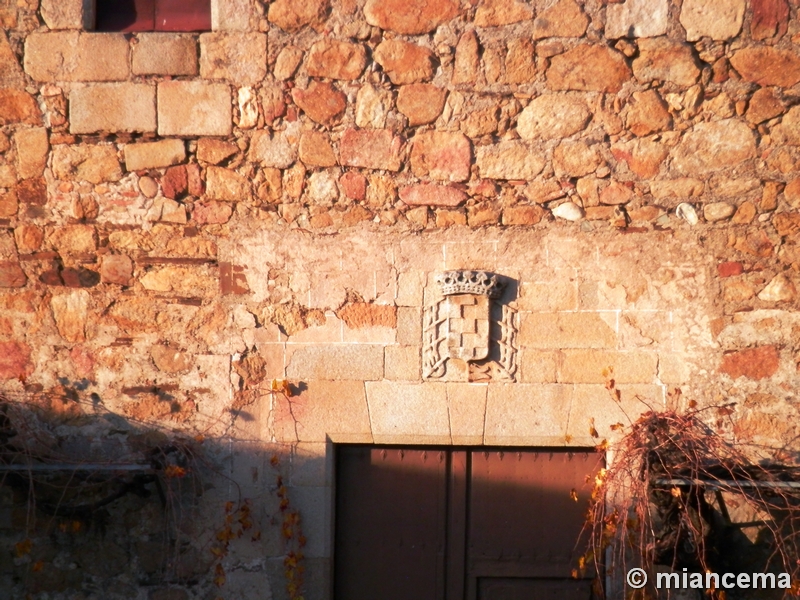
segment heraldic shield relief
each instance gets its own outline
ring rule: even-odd
[[[514,309],[501,302],[507,284],[498,275],[482,271],[460,270],[446,272],[436,276],[437,296],[434,302],[425,308],[423,327],[423,378],[431,380],[466,381],[514,381],[516,372],[516,351],[517,315]]]

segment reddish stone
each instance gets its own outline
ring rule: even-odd
[[[464,84],[474,84],[478,75],[480,68],[479,44],[477,36],[474,30],[469,30],[463,33],[456,47],[452,81],[453,85]]]
[[[342,224],[348,227],[353,226],[360,222],[370,220],[373,218],[373,214],[366,208],[360,205],[353,205],[342,216]]]
[[[721,278],[725,278],[739,275],[743,273],[743,267],[742,262],[730,261],[728,262],[720,263],[717,268],[718,269],[718,273]]]
[[[126,286],[130,285],[133,273],[133,262],[127,255],[116,255],[108,254],[103,257],[101,269],[101,277],[104,282],[119,284]]]
[[[418,134],[413,140],[413,145],[410,160],[413,173],[419,177],[428,177],[432,179],[448,181],[464,181],[470,178],[471,146],[469,139],[460,133],[429,131]]]
[[[34,125],[42,125],[41,113],[35,99],[29,94],[21,90],[0,88],[0,125],[4,125],[16,123],[22,123]]]
[[[324,125],[332,124],[342,116],[346,108],[346,96],[341,92],[335,89],[331,84],[316,81],[312,81],[304,91],[298,88],[292,89],[292,97],[294,101],[305,113],[311,120]]]
[[[324,39],[314,44],[309,52],[306,65],[309,76],[343,80],[354,80],[360,76],[366,65],[366,52],[363,45],[329,39]]]
[[[397,100],[397,109],[409,119],[409,126],[416,126],[434,122],[442,112],[447,91],[432,84],[418,83],[402,86],[399,90]]]
[[[271,126],[275,120],[285,114],[287,108],[283,90],[277,86],[264,86],[260,92],[260,96],[263,115],[266,123]],[[288,118],[289,122],[296,119]]]
[[[47,285],[56,286],[62,286],[74,288],[94,287],[100,280],[100,276],[97,272],[81,267],[77,268],[56,268],[45,271],[39,277],[40,281]]]
[[[787,29],[789,14],[789,7],[786,0],[750,0],[750,2],[753,13],[751,24],[751,35],[754,40],[762,40],[776,36],[780,37],[786,33]]]
[[[199,224],[220,224],[225,223],[230,219],[233,210],[230,203],[210,201],[200,202],[195,203],[192,215],[192,220]]]
[[[339,182],[345,195],[352,200],[361,201],[365,199],[366,195],[366,178],[360,173],[356,171],[348,171],[340,177]]]
[[[161,186],[163,195],[167,198],[174,199],[186,192],[188,185],[186,166],[180,165],[167,168],[165,173],[161,180]]]
[[[768,46],[745,48],[736,52],[730,60],[731,64],[745,81],[756,83],[762,86],[768,86],[791,87],[800,82],[800,56],[789,50],[781,50]]]
[[[737,239],[734,245],[736,250],[761,258],[767,258],[773,254],[774,249],[774,245],[767,235],[762,229],[756,232],[748,235],[746,237]]]
[[[774,346],[765,346],[757,348],[749,349],[726,354],[723,359],[719,370],[735,379],[743,376],[755,380],[760,380],[772,376],[777,372],[780,358],[778,351]]]
[[[0,287],[12,288],[23,287],[26,285],[27,279],[26,275],[17,262],[8,261],[0,262]]]
[[[411,43],[396,39],[382,41],[375,50],[374,58],[381,66],[395,85],[399,85],[430,80],[434,73],[434,56],[432,51],[427,48]]]
[[[432,31],[441,24],[451,20],[459,14],[459,5],[457,0],[368,0],[364,8],[364,12],[367,22],[371,25],[403,34],[414,35],[423,34]]]
[[[625,185],[618,182],[611,182],[600,194],[600,203],[607,205],[618,205],[625,204],[633,198],[633,193],[631,189]]]
[[[250,290],[245,273],[245,267],[237,265],[233,265],[227,262],[220,262],[220,282],[222,294],[233,294],[238,295],[250,293]]]
[[[541,206],[535,205],[527,206],[523,205],[504,208],[502,216],[502,221],[503,225],[534,225],[540,222],[544,216],[545,211]]]
[[[93,378],[95,362],[94,358],[90,351],[81,346],[75,346],[70,352],[70,357],[74,366],[76,374],[80,377],[87,378]]]
[[[626,63],[624,55],[603,45],[597,44],[582,44],[570,50],[552,58],[550,67],[546,74],[548,85],[551,89],[606,92],[615,93],[619,91],[624,83],[630,79],[631,73]]]
[[[383,169],[393,171],[399,171],[401,164],[400,152],[403,144],[401,139],[393,135],[392,131],[386,129],[368,130],[347,129],[343,134],[340,143],[340,163],[344,166],[362,167],[372,169]]]
[[[27,344],[9,341],[7,342],[0,342],[0,379],[6,380],[10,379],[23,378],[30,374],[31,370],[30,358],[31,354],[31,349]]]
[[[35,178],[22,181],[16,186],[17,198],[20,203],[40,205],[46,204],[47,200],[47,192],[45,182],[43,178]]]
[[[296,31],[307,25],[316,25],[323,21],[329,5],[328,0],[276,0],[269,5],[268,20],[289,32]]]
[[[14,190],[4,193],[0,193],[0,217],[11,217],[15,216],[18,210],[19,206],[18,198],[16,193]]]
[[[420,205],[433,206],[455,207],[459,205],[467,199],[467,195],[463,192],[450,186],[434,184],[420,184],[401,188],[399,192],[400,199],[407,205],[416,206]]]
[[[187,190],[189,195],[197,197],[201,196],[204,192],[204,188],[200,170],[200,166],[196,163],[192,163],[185,166],[187,175]]]
[[[66,287],[79,288],[92,287],[98,284],[100,280],[100,275],[95,271],[81,267],[79,268],[66,268],[60,273]]]

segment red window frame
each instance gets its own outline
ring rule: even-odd
[[[97,0],[96,9],[96,31],[123,32],[159,31],[168,32],[211,31],[211,0]]]

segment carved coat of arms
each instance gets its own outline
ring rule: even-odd
[[[423,378],[428,379],[483,381],[514,381],[516,371],[516,311],[499,302],[506,285],[497,275],[481,271],[447,271],[435,277],[440,293],[438,299],[431,305],[425,308],[423,328]]]

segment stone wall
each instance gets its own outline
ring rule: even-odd
[[[0,0],[0,387],[12,397],[63,397],[68,387],[91,408],[93,397],[122,419],[204,436],[232,452],[219,466],[257,502],[262,539],[227,556],[228,581],[219,594],[284,598],[283,560],[269,457],[280,453],[292,501],[303,516],[307,538],[305,598],[331,597],[333,445],[337,443],[586,446],[613,435],[610,426],[650,408],[727,405],[709,421],[740,441],[757,443],[763,456],[793,461],[797,456],[797,280],[800,219],[800,21],[795,0],[274,0],[214,0],[212,33],[92,33],[90,7],[81,0]],[[511,375],[451,359],[443,376],[425,376],[427,314],[441,299],[435,276],[447,269],[485,269],[503,276],[509,285],[491,315],[514,329]],[[211,575],[172,581],[143,577],[131,561],[131,584],[141,599],[208,598]],[[132,597],[96,575],[69,579],[63,572],[52,586],[26,589],[37,598]],[[196,521],[212,529],[229,494],[219,484]],[[0,559],[0,586],[24,594],[17,558]],[[137,530],[124,546],[133,556],[148,534]],[[623,394],[618,405],[605,387],[613,378]],[[295,395],[274,391],[286,379]],[[70,568],[48,559],[42,570]]]

